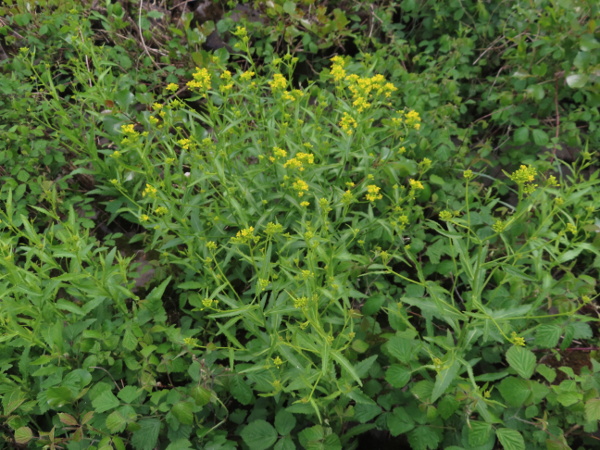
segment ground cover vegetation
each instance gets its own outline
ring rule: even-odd
[[[598,2],[578,0],[478,1],[275,1],[265,2],[4,0],[0,13],[0,448],[135,449],[319,449],[386,448],[493,450],[594,448],[599,442],[600,404],[597,285],[600,262],[598,150],[600,142],[600,47]]]

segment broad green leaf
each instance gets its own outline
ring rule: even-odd
[[[562,328],[557,325],[553,325],[548,324],[544,325],[541,325],[536,331],[535,341],[534,342],[536,346],[543,348],[553,348],[557,346],[559,340],[562,333]]]
[[[544,146],[548,144],[549,140],[547,133],[542,130],[538,129],[534,129],[532,132],[532,136],[535,144],[540,146]]]
[[[438,399],[445,393],[452,382],[453,382],[457,375],[460,365],[459,361],[454,360],[449,366],[443,369],[437,374],[436,379],[433,390],[431,394],[431,402],[434,402]]]
[[[275,450],[296,450],[296,446],[294,442],[290,436],[285,436],[285,437],[278,439],[274,447],[272,448]]]
[[[19,389],[12,389],[2,397],[2,403],[5,416],[8,416],[22,404],[26,399],[25,394]]]
[[[529,379],[533,374],[536,362],[536,358],[533,352],[523,347],[517,346],[512,346],[506,353],[506,358],[511,368],[512,368],[523,378]]]
[[[393,412],[387,415],[387,425],[391,435],[396,436],[406,433],[411,430],[415,427],[415,423],[411,416],[407,413],[405,409],[401,407],[396,407],[398,408],[394,408]]]
[[[72,415],[65,413],[59,413],[58,415],[60,422],[68,426],[78,426],[78,421]]]
[[[400,362],[405,363],[409,362],[412,356],[414,347],[416,341],[398,336],[392,336],[386,344],[386,347],[390,354],[399,360]]]
[[[48,405],[52,408],[59,408],[63,406],[72,402],[74,398],[73,392],[69,388],[65,387],[51,387],[46,392],[46,401]]]
[[[95,411],[99,413],[105,412],[111,409],[117,408],[120,404],[118,398],[109,390],[105,390],[92,401],[92,405]]]
[[[251,450],[265,450],[271,447],[276,441],[278,436],[277,432],[273,426],[264,420],[256,420],[244,427],[241,432],[241,437]]]
[[[191,450],[195,448],[189,440],[184,438],[179,438],[168,445],[165,450]]]
[[[501,428],[496,430],[496,435],[505,450],[525,450],[525,443],[523,437],[520,432],[516,430],[505,428]]]
[[[127,425],[127,421],[119,411],[114,411],[108,415],[106,419],[105,424],[111,433],[120,433],[125,429]]]
[[[238,401],[243,405],[249,405],[252,401],[254,397],[252,390],[245,381],[242,375],[238,375],[236,376],[232,376],[231,380],[230,391],[234,398]]]
[[[126,403],[132,403],[142,394],[142,390],[133,386],[126,386],[118,392],[117,397]]]
[[[438,408],[438,412],[443,419],[446,420],[459,408],[460,404],[453,395],[446,395],[440,401],[437,406]]]
[[[468,434],[468,441],[470,445],[475,447],[483,445],[488,441],[493,431],[492,425],[488,423],[474,420],[469,421],[470,426]]]
[[[294,415],[289,412],[285,410],[280,410],[275,416],[274,424],[278,434],[284,436],[290,434],[296,424],[296,419]]]
[[[197,385],[190,391],[190,394],[194,400],[197,406],[203,406],[209,403],[212,397],[212,392],[204,387]]]
[[[587,401],[584,408],[585,412],[586,420],[589,422],[593,422],[600,421],[600,398],[595,398]]]
[[[550,383],[552,383],[556,378],[556,370],[544,364],[541,364],[536,367],[536,371],[541,375]]]
[[[17,444],[24,445],[28,443],[33,437],[33,433],[31,429],[28,427],[20,427],[15,431],[14,436],[15,441]]]
[[[513,137],[515,144],[520,145],[527,143],[529,136],[529,129],[525,127],[522,127],[515,130]]]
[[[135,450],[153,450],[157,443],[161,425],[160,419],[146,419],[140,420],[139,424],[140,428],[132,434],[131,444]]]
[[[572,74],[566,77],[566,82],[568,86],[575,89],[584,87],[587,83],[589,78],[588,75],[584,74]]]
[[[438,429],[427,426],[419,426],[408,433],[408,440],[411,446],[412,450],[433,450],[438,448],[438,445],[441,439]]]
[[[365,423],[370,421],[379,415],[382,411],[381,407],[377,405],[369,404],[357,404],[354,408],[354,414],[353,419],[361,423]]]
[[[193,420],[194,406],[192,402],[186,401],[181,401],[176,403],[175,403],[171,409],[171,412],[180,423],[184,425],[193,425]]]
[[[123,338],[122,344],[125,349],[131,351],[135,350],[138,344],[138,341],[131,329],[127,328],[124,333]]]
[[[394,388],[402,388],[407,384],[411,377],[411,371],[408,369],[398,364],[392,364],[387,370],[385,376],[386,381]]]
[[[509,406],[518,407],[522,405],[527,401],[531,394],[531,392],[528,381],[521,378],[513,377],[507,377],[500,382],[498,386],[500,393]]]

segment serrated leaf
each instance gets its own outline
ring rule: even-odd
[[[544,364],[541,364],[536,367],[536,371],[541,375],[550,383],[552,383],[556,378],[556,370]]]
[[[120,433],[125,429],[127,425],[127,421],[119,411],[115,411],[108,415],[106,419],[105,424],[111,433]]]
[[[290,434],[296,424],[296,419],[294,415],[289,412],[285,410],[280,410],[275,416],[274,424],[277,431],[279,435],[284,436]]]
[[[483,445],[488,441],[493,431],[492,425],[488,423],[474,420],[471,420],[469,423],[470,427],[468,433],[468,441],[470,445],[475,447]]]
[[[411,416],[407,413],[405,409],[401,407],[396,407],[392,413],[387,415],[387,425],[391,435],[396,436],[406,433],[411,430],[415,427],[415,423]]]
[[[15,441],[17,444],[24,445],[28,443],[33,437],[33,433],[31,429],[28,427],[20,427],[15,431],[14,436]]]
[[[140,428],[132,434],[131,443],[135,450],[153,450],[157,443],[161,425],[160,419],[144,419],[139,422]]]
[[[189,450],[194,449],[191,442],[187,439],[183,438],[180,438],[175,441],[171,442],[166,448],[165,450]]]
[[[523,347],[517,346],[512,346],[506,353],[506,359],[510,366],[522,377],[528,380],[533,374],[536,362],[536,358],[533,352]]]
[[[131,403],[135,401],[142,394],[142,390],[137,388],[133,386],[126,386],[117,393],[117,397],[126,403]]]
[[[600,398],[589,399],[585,404],[585,408],[584,406],[586,420],[589,422],[593,422],[600,421]]]
[[[525,450],[525,445],[523,437],[520,432],[516,430],[505,428],[501,428],[496,430],[496,435],[505,450]]]
[[[253,393],[251,388],[247,385],[242,376],[232,376],[230,390],[233,397],[243,405],[248,405],[252,402],[253,398]]]
[[[553,348],[557,346],[559,340],[562,333],[562,328],[557,325],[551,325],[547,324],[545,325],[541,325],[536,331],[535,341],[534,342],[536,346],[543,348]]]
[[[390,354],[399,360],[400,362],[405,363],[409,362],[412,356],[413,351],[415,342],[414,340],[403,338],[399,336],[394,336],[386,343],[386,347]]]
[[[536,129],[535,128],[532,132],[532,136],[535,144],[541,146],[547,145],[547,144],[549,140],[547,133],[542,130]]]
[[[522,145],[526,143],[527,143],[529,136],[529,129],[525,127],[521,127],[521,128],[516,129],[513,136],[514,143],[518,145]]]
[[[68,426],[78,426],[78,421],[72,415],[65,413],[59,413],[58,415],[60,422]]]
[[[194,405],[188,401],[182,401],[175,403],[171,409],[171,412],[180,423],[184,425],[192,425],[193,421]]]
[[[402,388],[407,384],[411,377],[412,372],[408,369],[398,364],[392,364],[387,370],[385,376],[386,381],[394,388]]]
[[[65,405],[70,403],[74,397],[72,391],[66,387],[51,387],[46,392],[46,401],[48,405],[52,408],[59,408]]]
[[[272,448],[275,450],[296,450],[296,446],[294,442],[290,436],[285,436],[285,437],[278,439],[274,447]]]
[[[135,350],[138,344],[138,341],[134,334],[130,329],[126,329],[125,333],[124,334],[122,344],[125,349],[131,351]]]
[[[105,412],[111,409],[117,408],[120,404],[118,398],[109,390],[105,390],[92,401],[92,405],[95,411],[99,413]]]
[[[408,433],[408,440],[411,446],[412,450],[429,450],[437,449],[440,441],[440,436],[438,431],[432,427],[426,426],[419,426],[413,430]]]
[[[443,369],[436,375],[436,379],[433,390],[431,394],[431,402],[433,403],[445,393],[450,385],[455,379],[457,374],[460,367],[460,363],[455,360],[447,367]]]
[[[381,407],[375,404],[357,404],[354,408],[354,414],[353,419],[363,424],[370,421],[379,415],[382,411]]]
[[[521,378],[511,377],[507,377],[500,382],[498,386],[500,393],[509,406],[516,407],[522,406],[530,396],[531,392],[528,381]]]
[[[241,432],[241,437],[251,450],[265,450],[271,447],[276,441],[278,436],[277,432],[273,426],[264,420],[256,420],[244,427]]]

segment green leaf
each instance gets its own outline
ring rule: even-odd
[[[285,410],[280,410],[275,416],[275,422],[274,420],[275,427],[280,436],[284,436],[290,434],[296,424],[296,419],[294,415],[289,412]]]
[[[534,342],[536,346],[543,348],[553,348],[557,345],[559,340],[562,333],[562,328],[557,325],[550,325],[541,325],[536,331],[535,341]]]
[[[365,423],[370,421],[379,415],[382,411],[381,407],[377,405],[369,404],[357,404],[354,408],[354,414],[353,419],[361,423]]]
[[[505,428],[501,428],[496,430],[496,435],[505,450],[525,450],[525,445],[523,437],[520,432],[516,430]]]
[[[541,146],[547,145],[549,141],[549,137],[548,137],[547,133],[542,130],[538,129],[534,129],[532,132],[532,136],[535,144]]]
[[[138,341],[133,332],[128,328],[127,328],[124,334],[122,344],[125,349],[131,351],[135,350],[138,344]]]
[[[529,379],[533,374],[536,362],[536,358],[533,352],[523,347],[517,346],[512,346],[506,353],[506,359],[510,366],[512,368],[523,378]]]
[[[203,406],[209,403],[212,397],[212,392],[204,387],[197,385],[190,391],[190,394],[194,400],[197,406]]]
[[[65,387],[51,387],[46,392],[46,400],[48,405],[52,408],[59,408],[63,406],[72,402],[74,398],[73,393],[69,388]]]
[[[469,422],[470,428],[468,434],[468,441],[470,445],[475,447],[483,445],[488,441],[493,431],[492,425],[488,423],[479,421],[472,420]]]
[[[457,374],[460,367],[460,363],[458,361],[454,360],[448,367],[443,369],[437,374],[436,379],[433,390],[431,396],[431,402],[433,403],[445,393],[450,385],[455,379]]]
[[[439,432],[435,428],[427,426],[419,426],[413,430],[408,433],[408,440],[411,446],[412,450],[418,450],[437,449],[440,441],[440,437]]]
[[[438,404],[438,412],[443,419],[446,420],[457,410],[460,405],[458,401],[455,397],[451,395],[446,395]]]
[[[500,393],[509,406],[516,407],[522,406],[528,399],[531,393],[528,381],[521,378],[513,377],[508,377],[503,379],[498,386]]]
[[[277,432],[273,426],[264,420],[256,420],[244,427],[241,432],[241,436],[244,442],[249,446],[250,450],[265,450],[272,446],[276,441],[278,436]]]
[[[183,438],[179,438],[168,445],[165,450],[189,450],[194,449],[191,442],[187,439]]]
[[[234,398],[238,401],[243,405],[248,405],[252,402],[254,397],[252,390],[244,380],[240,374],[236,376],[232,376],[230,388],[230,391]]]
[[[398,336],[394,336],[386,343],[386,347],[390,354],[399,360],[400,362],[405,363],[409,362],[411,359],[416,341]]]
[[[401,407],[396,407],[392,413],[387,415],[387,425],[391,435],[396,436],[406,433],[411,430],[415,427],[415,423],[411,416],[407,413],[405,409]]]
[[[584,406],[586,420],[589,422],[593,422],[600,421],[600,398],[589,399],[585,404],[585,408]]]
[[[403,388],[407,384],[411,377],[412,372],[408,369],[398,364],[392,364],[386,372],[385,377],[386,381],[394,388]]]
[[[133,386],[126,386],[117,393],[117,397],[121,400],[126,403],[132,403],[142,394],[142,390],[137,388]]]
[[[2,397],[2,402],[5,416],[8,416],[22,404],[26,399],[25,394],[19,389],[12,389]]]
[[[153,450],[157,443],[161,425],[160,419],[144,419],[139,422],[140,428],[133,433],[131,443],[135,450]]]
[[[550,383],[552,383],[556,378],[556,370],[544,364],[541,364],[536,367],[536,371],[541,375]]]
[[[290,1],[286,1],[283,5],[283,11],[287,14],[294,14],[296,10],[296,5],[295,3]]]
[[[120,404],[118,398],[109,390],[105,390],[92,401],[92,405],[95,411],[99,413],[105,412],[111,409],[117,408]]]
[[[111,433],[118,433],[123,432],[127,425],[127,421],[119,411],[115,411],[108,415],[106,419],[105,424]]]
[[[175,403],[171,409],[171,412],[180,423],[184,425],[192,425],[193,423],[194,406],[192,402],[186,401],[181,401],[176,403]]]
[[[356,372],[354,368],[346,358],[342,356],[340,352],[332,350],[330,354],[347,373],[362,387],[362,382],[360,378]]]
[[[568,86],[574,89],[576,89],[584,87],[587,83],[589,78],[588,75],[582,74],[572,74],[566,77],[566,82]]]
[[[274,450],[296,450],[296,446],[294,442],[290,436],[285,436],[285,437],[278,439],[274,447]]]
[[[24,445],[28,443],[33,437],[33,433],[31,429],[28,427],[20,427],[15,431],[14,436],[15,441],[17,444]]]
[[[514,143],[517,145],[522,145],[526,143],[527,143],[529,136],[529,129],[525,127],[522,127],[515,130],[513,137]]]

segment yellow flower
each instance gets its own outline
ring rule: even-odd
[[[296,179],[296,181],[292,184],[292,188],[297,191],[298,196],[301,197],[307,192],[309,188],[308,184],[304,181],[300,179]]]
[[[353,133],[353,129],[356,129],[358,125],[356,120],[351,116],[348,113],[344,112],[343,116],[338,125],[342,128],[347,135],[352,135]]]
[[[409,183],[411,187],[411,189],[416,190],[423,190],[424,188],[422,182],[413,179],[409,179]]]
[[[269,84],[271,88],[272,92],[274,92],[281,91],[285,89],[287,85],[287,81],[285,77],[281,74],[277,73],[273,75],[273,79]]]
[[[240,75],[240,79],[244,81],[247,81],[251,79],[255,76],[255,72],[249,71],[245,71]]]
[[[273,363],[278,369],[284,363],[282,359],[278,356],[273,359]]]
[[[513,345],[518,346],[525,346],[525,340],[523,337],[519,337],[516,332],[512,331],[510,341]]]
[[[168,209],[166,207],[162,206],[156,208],[154,212],[158,215],[160,216],[164,215],[168,213]]]
[[[169,91],[174,92],[178,90],[180,86],[174,83],[169,83],[166,87],[165,89]]]
[[[155,198],[157,193],[157,189],[152,186],[153,185],[147,184],[142,194],[143,197],[149,196],[150,197]]]
[[[271,236],[282,233],[283,231],[283,227],[281,224],[277,224],[272,222],[270,222],[266,225],[265,230],[265,234]]]
[[[375,185],[368,185],[367,188],[367,192],[368,192],[365,196],[365,197],[368,201],[373,202],[377,200],[382,199],[382,194],[378,193],[380,192],[381,188]]]
[[[196,68],[196,72],[193,75],[193,80],[189,81],[186,85],[191,89],[199,91],[204,92],[211,89],[211,76],[207,68]]]
[[[306,201],[304,201],[300,203],[300,206],[305,207],[306,207],[310,206],[310,202]]]

